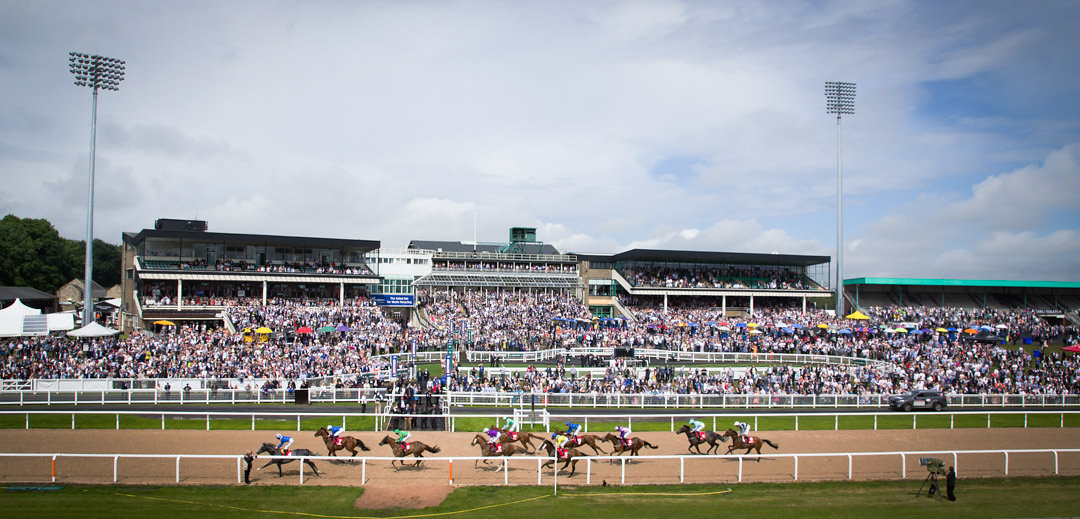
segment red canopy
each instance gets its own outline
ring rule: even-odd
[[[1076,353],[1080,353],[1080,346],[1067,346],[1062,348],[1062,351],[1072,352]]]
[[[310,327],[304,326],[297,329],[295,333],[304,334],[309,334],[313,333],[313,331]]]

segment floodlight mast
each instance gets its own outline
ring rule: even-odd
[[[117,91],[120,81],[124,80],[125,62],[119,59],[70,51],[69,56],[70,70],[74,77],[74,84],[78,86],[86,86],[92,89],[91,133],[88,190],[88,199],[84,284],[83,327],[95,321],[92,293],[93,248],[93,217],[97,99],[99,89]]]
[[[856,90],[856,84],[851,82],[825,82],[826,114],[836,114],[837,126],[837,241],[836,274],[836,306],[835,311],[838,318],[843,316],[843,244],[842,221],[842,146],[841,119],[842,115],[853,115]]]

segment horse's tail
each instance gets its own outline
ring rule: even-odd
[[[366,446],[361,440],[357,439],[357,443],[359,447],[362,451],[370,451],[371,449]]]
[[[659,447],[656,445],[650,444],[649,442],[642,440],[643,445],[652,449],[656,449]]]
[[[779,450],[779,445],[772,442],[766,439],[762,439],[762,441],[775,449]]]
[[[441,451],[440,447],[436,446],[425,446],[427,450],[428,451],[434,453],[438,453]]]

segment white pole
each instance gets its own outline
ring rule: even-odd
[[[304,481],[304,467],[305,461],[304,457],[301,457],[299,461],[300,461],[299,469],[300,475],[300,484],[303,485]]]
[[[177,455],[176,460],[176,483],[180,483],[180,463],[181,457]]]
[[[113,471],[113,482],[116,483],[117,481],[117,468],[118,456],[114,456]]]

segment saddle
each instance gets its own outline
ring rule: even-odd
[[[400,445],[401,447],[403,452],[407,452],[410,451],[411,447],[411,443],[401,443]]]
[[[291,456],[293,451],[291,450],[284,450],[282,453],[283,456]]]
[[[503,444],[496,444],[494,449],[494,453],[501,454],[503,450]]]
[[[518,437],[518,433],[516,432],[508,432],[507,434],[510,440],[513,441],[517,441]]]
[[[706,433],[703,431],[699,431],[695,433],[698,437],[700,441],[706,441]]]
[[[563,448],[556,448],[557,458],[566,458],[568,454],[569,449]]]
[[[750,444],[754,443],[755,439],[756,438],[748,436],[744,436],[743,435],[742,440],[744,444]]]
[[[632,443],[632,439],[626,438],[622,439],[621,438],[624,447],[630,447]]]
[[[335,437],[333,443],[335,446],[339,446],[343,445],[344,439],[345,438],[339,437]]]
[[[575,446],[579,447],[584,445],[584,440],[582,436],[575,436],[574,439]]]

